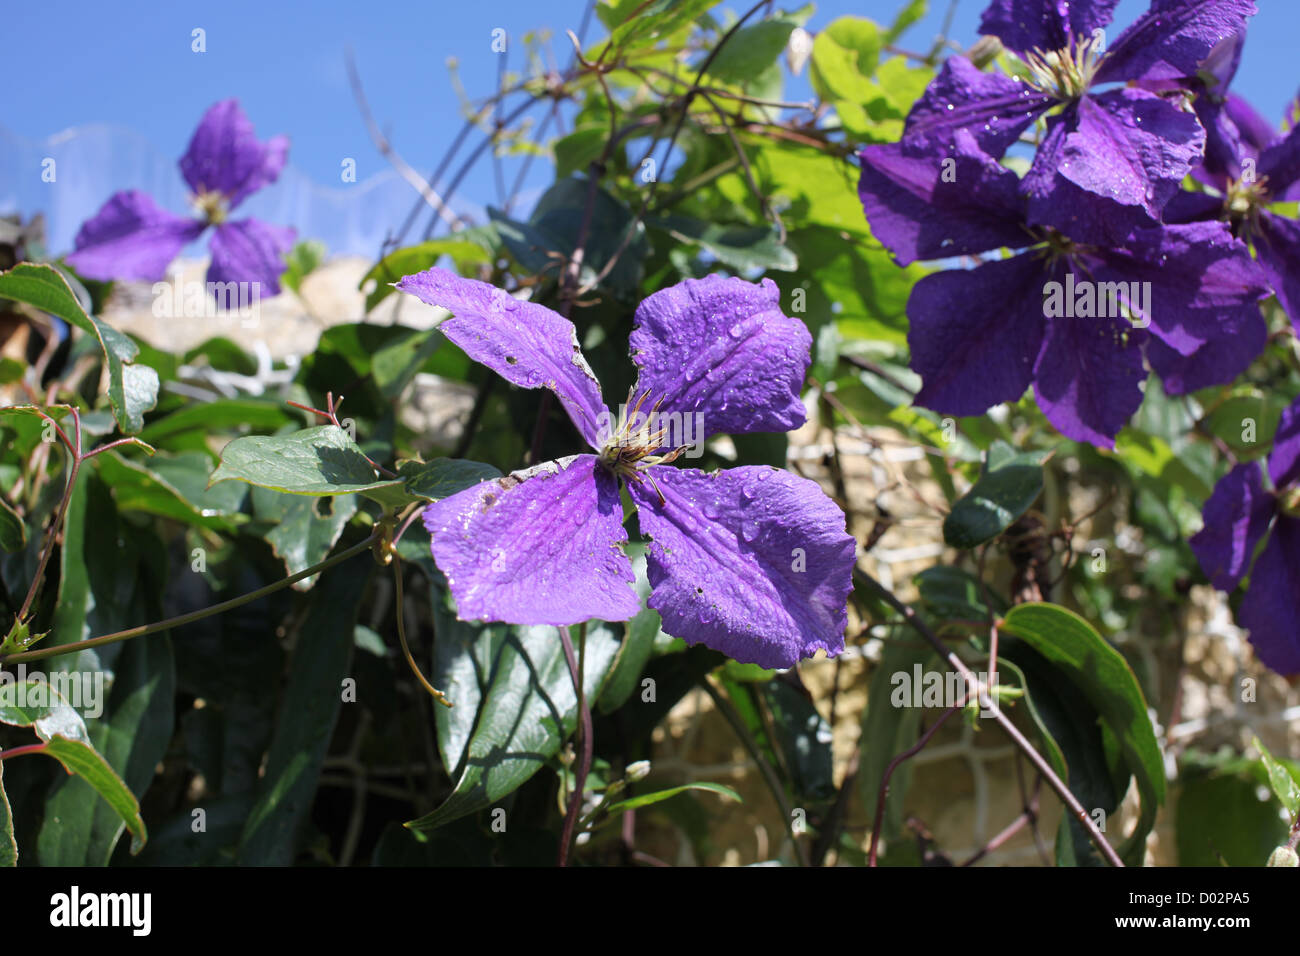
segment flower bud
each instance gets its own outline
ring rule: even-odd
[[[1270,856],[1266,865],[1269,867],[1286,867],[1295,868],[1300,867],[1300,856],[1298,856],[1296,850],[1286,846],[1278,846]]]

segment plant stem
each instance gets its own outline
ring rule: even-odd
[[[367,539],[324,561],[295,574],[246,594],[202,609],[157,622],[97,637],[61,645],[0,656],[0,665],[53,657],[168,630],[239,607],[334,566],[370,548],[377,535],[371,535]]]
[[[592,759],[592,730],[591,715],[585,697],[583,674],[587,623],[582,622],[579,633],[579,651],[576,661],[572,641],[567,627],[558,627],[567,662],[577,695],[578,715],[577,737],[578,751],[573,790],[570,796],[562,831],[557,863],[559,867],[567,866],[571,844],[574,838],[586,780]]]

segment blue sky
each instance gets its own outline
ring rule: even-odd
[[[353,50],[372,108],[402,154],[416,167],[427,172],[462,123],[445,61],[456,56],[465,88],[474,98],[494,90],[500,58],[491,48],[492,30],[503,27],[512,39],[507,61],[511,68],[522,67],[522,34],[549,27],[557,58],[568,57],[564,29],[578,29],[587,0],[476,0],[469,2],[394,0],[385,3],[326,0],[298,4],[245,0],[186,3],[122,0],[13,5],[6,12],[5,64],[14,92],[0,104],[0,127],[37,142],[79,124],[106,122],[135,130],[169,158],[181,155],[200,113],[215,100],[237,96],[262,137],[285,132],[291,137],[290,163],[318,183],[338,186],[342,158],[356,158],[361,181],[387,168],[373,147],[352,97],[344,66],[345,49]],[[1300,32],[1300,4],[1292,0],[1258,0],[1261,11],[1254,21],[1236,88],[1274,120],[1300,86],[1300,65],[1293,45]],[[853,14],[888,22],[903,0],[822,0],[808,26],[814,30],[838,16]],[[931,0],[931,14],[904,37],[903,46],[924,49],[940,27],[948,1]],[[496,200],[491,165],[483,163],[467,180],[461,192],[476,205]],[[952,35],[964,43],[972,42],[984,0],[959,0]],[[1121,0],[1110,39],[1147,6],[1144,0]],[[546,163],[537,162],[530,183],[542,185],[552,176]],[[206,31],[206,53],[191,52],[193,29]],[[748,5],[728,2],[717,9],[744,10]],[[589,37],[597,36],[601,26],[594,22]]]

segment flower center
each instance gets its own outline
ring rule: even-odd
[[[1104,52],[1101,46],[1101,36],[1087,38],[1071,36],[1064,50],[1045,51],[1036,48],[1025,55],[1024,61],[1029,70],[1031,83],[1041,91],[1061,101],[1069,101],[1081,97],[1091,86]]]
[[[221,193],[216,191],[200,191],[193,198],[192,203],[203,217],[208,225],[219,225],[227,219],[228,208],[225,196]]]
[[[1280,492],[1278,496],[1280,511],[1286,516],[1300,519],[1300,485]]]
[[[649,410],[644,410],[650,395],[648,390],[637,396],[630,391],[627,403],[620,408],[618,422],[604,442],[599,457],[600,463],[615,476],[640,482],[645,477],[641,473],[652,466],[673,461],[684,451],[685,446],[660,455],[653,454],[661,448],[668,434],[667,427],[659,427],[658,414],[663,399],[656,400]]]
[[[1261,208],[1269,202],[1268,176],[1256,177],[1247,177],[1229,182],[1224,199],[1224,209],[1229,219],[1235,222],[1247,222],[1253,220]]]

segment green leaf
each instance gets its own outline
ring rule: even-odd
[[[296,243],[286,256],[287,267],[282,276],[282,282],[296,293],[300,290],[302,279],[319,267],[326,260],[327,248],[324,243],[318,240],[304,240]]]
[[[26,545],[27,539],[25,523],[4,498],[0,496],[0,546],[6,551],[11,553],[21,551]]]
[[[1260,752],[1262,761],[1266,769],[1271,788],[1293,819],[1300,817],[1300,777],[1284,764],[1273,757],[1257,736],[1252,738],[1252,745]]]
[[[1117,435],[1114,455],[1137,471],[1150,476],[1165,484],[1179,487],[1195,500],[1203,501],[1210,496],[1211,490],[1183,461],[1163,439],[1127,426]]]
[[[123,433],[137,433],[143,426],[143,414],[155,406],[159,383],[157,374],[151,367],[131,364],[140,351],[131,339],[85,312],[62,274],[51,266],[40,264],[20,263],[11,270],[0,274],[0,297],[25,302],[41,310],[57,316],[96,338],[101,347],[109,373],[109,396],[119,427]]]
[[[616,802],[605,809],[608,814],[613,815],[659,803],[688,791],[702,791],[714,793],[732,801],[743,802],[739,794],[732,789],[720,784],[708,782],[695,782]]]
[[[811,56],[811,81],[819,96],[832,101],[866,102],[873,98],[873,88],[866,80],[875,73],[883,43],[878,25],[866,18],[847,16],[833,21],[816,35]]]
[[[257,800],[248,817],[240,842],[238,858],[239,865],[289,865],[294,861],[300,832],[310,813],[322,763],[328,749],[342,705],[343,681],[348,675],[352,654],[355,619],[374,561],[364,553],[327,572],[314,592],[312,605],[295,652],[275,732],[259,786]]]
[[[745,226],[708,223],[685,216],[670,216],[646,221],[648,226],[664,230],[678,241],[699,246],[724,264],[738,271],[765,270],[793,271],[798,268],[798,260],[790,248],[780,243],[777,229],[767,226]]]
[[[283,426],[292,419],[279,402],[250,398],[233,398],[193,404],[149,423],[140,433],[140,438],[158,448],[170,448],[174,450],[206,450],[207,441],[213,434],[226,429],[274,430]]]
[[[209,487],[221,481],[236,480],[285,493],[316,496],[361,493],[389,508],[399,507],[412,499],[402,491],[403,480],[376,481],[374,470],[360,449],[342,429],[330,424],[276,436],[247,436],[230,441],[222,452],[220,464],[211,476]]]
[[[798,24],[795,20],[779,18],[767,20],[739,29],[720,50],[709,65],[706,74],[726,83],[746,84],[775,63],[789,41],[790,34]]]
[[[1276,802],[1259,798],[1259,781],[1250,773],[1202,773],[1183,774],[1175,812],[1176,841],[1178,865],[1183,867],[1262,866],[1276,846],[1286,841],[1288,827],[1280,817]]]
[[[405,480],[404,491],[413,497],[429,501],[437,501],[486,480],[501,477],[501,472],[493,466],[485,463],[461,459],[439,458],[426,463],[412,461],[400,463],[397,473]]]
[[[374,287],[367,294],[365,308],[368,313],[395,290],[391,284],[406,276],[423,271],[435,265],[445,256],[451,259],[456,271],[462,274],[472,274],[478,266],[490,265],[501,242],[493,227],[476,227],[459,232],[453,237],[431,240],[397,250],[383,257],[362,279],[360,287],[364,289],[368,283],[374,282]]]
[[[56,736],[49,740],[45,752],[59,761],[71,773],[75,774],[91,786],[109,805],[122,820],[132,836],[131,851],[133,855],[142,849],[147,839],[147,831],[135,796],[104,758],[88,742]]]
[[[3,785],[4,763],[0,760],[0,868],[16,867],[18,860],[18,851],[14,835],[12,813]]]
[[[358,509],[355,495],[341,495],[323,499],[298,496],[287,496],[264,488],[255,488],[253,495],[254,510],[258,518],[275,522],[274,526],[264,537],[275,553],[284,563],[287,575],[295,574],[324,560],[342,535],[348,522]],[[294,588],[303,591],[311,589],[320,576],[313,575],[294,584]],[[323,504],[329,508],[324,514],[319,510]]]
[[[1128,861],[1141,861],[1145,838],[1154,823],[1157,807],[1165,802],[1166,788],[1163,760],[1140,687],[1128,663],[1087,622],[1069,610],[1051,604],[1029,603],[1013,607],[1003,619],[1002,632],[1023,640],[1078,687],[1114,737],[1128,769],[1136,779],[1141,799],[1141,812],[1137,828],[1119,853]]]
[[[914,745],[918,737],[924,708],[907,706],[899,707],[891,700],[893,688],[892,676],[897,673],[911,674],[918,666],[925,672],[938,661],[929,646],[904,640],[891,639],[884,642],[881,659],[872,674],[860,739],[860,764],[859,793],[869,821],[875,818],[879,791],[886,769],[895,756]],[[899,835],[903,823],[903,806],[914,769],[912,761],[905,761],[892,775],[886,799],[882,833],[887,837]]]
[[[605,144],[609,135],[608,125],[582,127],[564,137],[557,139],[553,145],[556,168],[556,180],[563,179],[577,172],[585,172],[590,163],[597,161],[603,153]]]
[[[913,579],[919,590],[921,599],[931,613],[940,620],[955,619],[982,621],[986,619],[988,612],[986,597],[992,600],[996,612],[1001,613],[1005,608],[1005,603],[996,594],[981,587],[978,578],[966,570],[940,564],[919,573]]]
[[[549,626],[515,627],[503,625],[479,625],[457,620],[448,606],[443,589],[436,584],[432,591],[436,637],[433,681],[455,705],[452,709],[437,707],[438,742],[445,766],[456,783],[452,793],[440,807],[406,826],[418,831],[431,830],[492,805],[518,788],[552,757],[577,724],[577,700],[557,629]],[[584,667],[584,690],[588,700],[596,701],[620,645],[612,627],[588,626]],[[575,644],[579,631],[572,628]]]
[[[762,684],[759,692],[766,702],[772,719],[774,742],[782,754],[797,801],[804,806],[823,804],[834,798],[836,792],[833,773],[832,732],[829,723],[821,715],[808,692],[801,686],[793,686],[784,679],[778,678]]]
[[[596,8],[601,19],[611,31],[610,45],[617,50],[628,51],[650,47],[674,32],[690,24],[719,1],[717,0],[603,0]]]
[[[208,486],[212,463],[205,453],[198,451],[183,452],[174,456],[156,456],[146,463],[124,457],[115,450],[109,450],[91,459],[101,478],[112,487],[119,510],[123,512],[138,511],[170,518],[195,526],[215,530],[231,530],[246,519],[239,512],[247,490],[239,485]]]
[[[1043,490],[1042,464],[1051,453],[1041,451],[1018,453],[1006,443],[998,441],[990,448],[983,473],[970,490],[955,503],[943,526],[945,540],[950,546],[966,549],[975,547],[998,536],[1028,510]]]
[[[892,44],[912,25],[925,17],[928,11],[928,0],[912,0],[898,13],[885,35],[884,40],[885,44]]]

